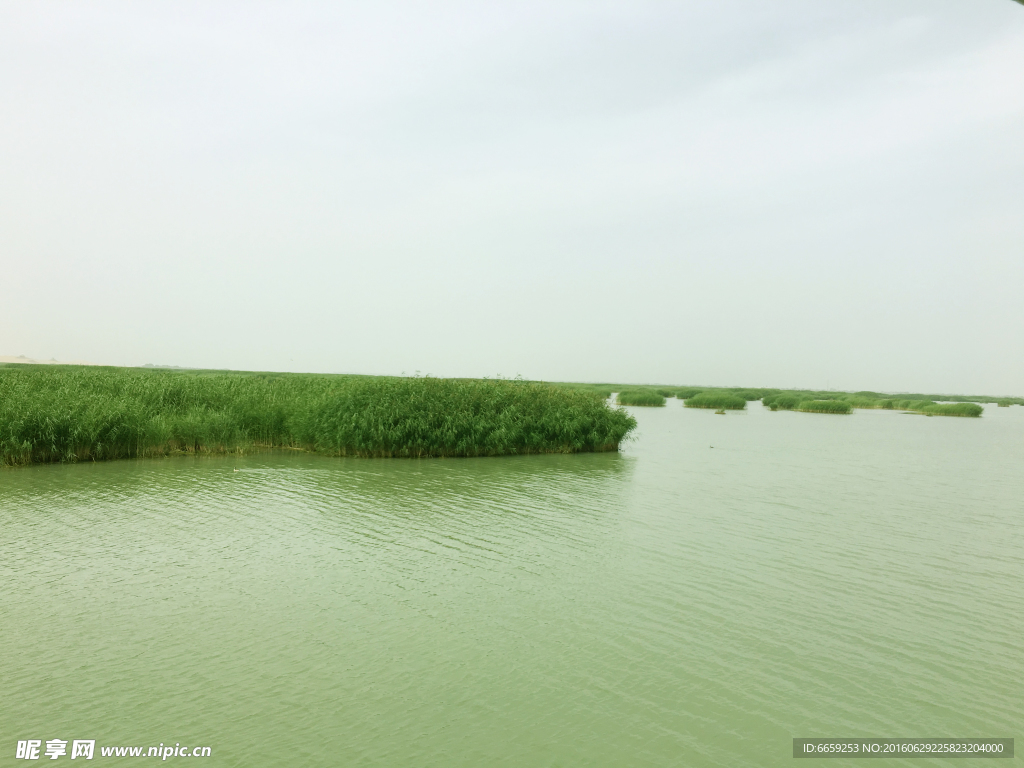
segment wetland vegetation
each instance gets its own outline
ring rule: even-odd
[[[681,388],[676,391],[676,397],[682,400],[694,397],[695,395],[700,394],[703,390],[700,388],[688,387],[690,388]]]
[[[826,413],[849,413],[854,409],[877,409],[894,410],[931,415],[978,417],[983,414],[983,406],[959,396],[954,397],[938,395],[929,396],[915,395],[898,397],[872,392],[845,393],[829,392],[784,391],[763,397],[762,404],[772,410],[793,410]]]
[[[172,371],[98,367],[14,366],[0,368],[0,464],[131,458],[185,452],[228,452],[258,447],[306,449],[330,455],[376,457],[457,457],[615,450],[635,426],[635,419],[591,392],[520,381]]]
[[[798,404],[795,410],[811,413],[844,414],[848,414],[852,413],[853,407],[850,403],[842,400],[808,400]]]
[[[720,392],[704,391],[686,399],[684,405],[688,408],[697,408],[721,410],[742,410],[746,408],[747,400],[729,392]]]
[[[653,389],[639,388],[635,389],[626,389],[618,393],[617,398],[617,403],[621,405],[658,407],[666,405],[666,397]]]
[[[962,402],[960,403],[927,403],[917,408],[906,409],[930,415],[937,415],[967,417],[978,417],[982,415],[983,411],[983,407],[975,403],[970,403]]]
[[[892,394],[870,391],[846,392],[811,390],[787,390],[772,388],[680,387],[603,384],[599,385],[562,383],[558,386],[574,387],[597,394],[614,391],[620,392],[619,403],[631,405],[656,405],[655,396],[669,397],[673,395],[683,401],[686,407],[714,409],[742,410],[746,403],[759,400],[770,410],[789,410],[818,413],[849,414],[855,409],[885,409],[932,415],[971,417],[981,416],[984,410],[980,403],[989,403],[1004,407],[1024,404],[1024,398],[935,394]],[[639,398],[649,402],[627,402],[621,395],[628,392],[627,399]]]
[[[477,379],[416,378],[40,365],[0,365],[0,464],[133,458],[185,452],[216,453],[262,448],[290,448],[341,456],[390,457],[456,457],[615,450],[635,426],[635,419],[607,402],[615,391],[620,405],[659,407],[674,395],[688,408],[743,410],[750,401],[760,400],[768,409],[849,415],[854,409],[885,409],[936,416],[979,417],[984,412],[981,403],[1024,406],[1024,398],[980,396],[676,386]]]

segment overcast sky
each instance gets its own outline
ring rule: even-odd
[[[0,6],[0,354],[113,364],[455,376],[497,375],[566,380],[1024,394],[1024,7],[1010,0],[838,0],[709,2],[240,3],[176,2],[3,2]]]

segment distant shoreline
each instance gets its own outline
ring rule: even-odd
[[[52,358],[49,360],[40,360],[27,357],[23,355],[17,356],[0,356],[0,364],[17,364],[40,365],[66,365],[89,366],[98,366],[101,364],[80,360],[68,362],[62,362]]]

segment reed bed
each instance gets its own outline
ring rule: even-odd
[[[845,399],[855,408],[866,409],[875,409],[882,408],[881,402],[881,398],[871,397],[860,395],[852,395]]]
[[[747,401],[761,400],[764,406],[774,410],[795,410],[802,403],[808,401],[847,401],[854,409],[895,409],[912,410],[940,403],[990,403],[1002,406],[1024,405],[1024,398],[1004,396],[999,397],[970,395],[926,394],[890,394],[865,390],[854,392],[828,391],[801,389],[785,390],[774,388],[706,387],[670,387],[659,385],[555,383],[555,386],[574,388],[583,391],[599,390],[606,392],[642,389],[654,391],[666,397],[671,397],[673,393],[680,400],[689,400],[701,394],[718,396],[725,395],[740,397]],[[966,412],[974,413],[976,409],[970,408]]]
[[[798,395],[784,392],[762,397],[762,404],[773,411],[780,410],[791,410],[796,408],[803,399]]]
[[[746,408],[747,401],[743,398],[732,394],[721,392],[710,392],[706,391],[685,399],[684,406],[688,408],[696,408],[722,410],[742,410]]]
[[[783,390],[771,388],[744,388],[684,387],[672,388],[659,386],[638,387],[634,385],[586,385],[564,384],[564,386],[584,388],[597,387],[610,387],[621,392],[652,391],[668,398],[673,392],[687,407],[739,409],[738,399],[746,402],[760,399],[763,405],[771,410],[799,410],[809,412],[845,414],[852,409],[878,409],[901,410],[940,415],[973,417],[980,416],[983,410],[977,402],[989,402],[1003,406],[1019,404],[1024,405],[1024,398],[954,395],[901,394],[895,395],[871,391],[845,392],[805,390]],[[809,402],[814,403],[813,410],[801,406]],[[619,403],[632,404],[623,400],[620,393]],[[838,405],[821,405],[824,401]],[[964,407],[946,407],[951,405],[961,405]],[[733,404],[726,405],[726,399]]]
[[[208,453],[237,451],[260,447],[299,448],[334,455],[376,457],[454,457],[615,450],[635,426],[635,419],[590,393],[519,381],[172,372],[131,369],[20,366],[0,369],[0,465],[145,457],[185,452]]]
[[[849,402],[838,400],[808,400],[798,404],[795,410],[810,413],[841,414],[848,414],[852,413],[853,407]]]
[[[664,405],[650,396],[652,392],[665,398],[676,397],[685,402],[706,394],[708,405],[688,405],[694,407],[720,408],[718,398],[741,398],[748,402],[760,399],[763,404],[773,410],[805,410],[800,407],[802,403],[828,401],[847,403],[853,408],[906,410],[937,415],[979,416],[981,412],[974,404],[979,401],[997,403],[1001,405],[1024,404],[1024,398],[1000,398],[954,395],[928,395],[916,394],[895,396],[872,391],[844,392],[804,390],[783,390],[771,388],[716,388],[644,386],[621,384],[588,384],[561,382],[554,382],[549,385],[574,390],[601,399],[608,399],[614,391],[619,391],[619,404],[655,406]],[[813,412],[846,413],[845,405],[817,406]],[[964,408],[933,408],[937,400],[971,405]],[[702,397],[697,403],[704,402]]]
[[[626,389],[619,392],[617,396],[617,403],[621,405],[657,407],[666,405],[666,397],[653,390],[643,389]]]
[[[912,410],[929,415],[936,415],[960,417],[980,417],[984,411],[983,407],[975,403],[961,402],[956,403],[934,403]]]
[[[935,404],[934,401],[926,399],[888,399],[881,402],[885,403],[884,407],[895,410],[912,411],[923,411],[924,408]]]
[[[621,388],[613,385],[607,384],[575,383],[559,382],[543,382],[539,381],[531,383],[540,384],[561,389],[567,389],[587,394],[601,400],[606,400],[610,398],[614,392]]]
[[[981,417],[984,408],[976,403],[968,402],[937,403],[929,399],[901,399],[887,398],[878,401],[879,405],[875,406],[886,409],[945,416],[972,417]]]
[[[731,394],[742,398],[746,401],[756,401],[761,400],[764,395],[760,390],[744,389],[742,390],[733,390]]]
[[[690,388],[681,388],[676,390],[676,398],[683,400],[691,398],[699,394],[705,390],[702,388],[688,387]]]

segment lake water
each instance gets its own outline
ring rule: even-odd
[[[211,745],[210,766],[790,766],[793,736],[1019,736],[1024,717],[1024,408],[987,408],[982,419],[932,418],[876,410],[845,416],[769,412],[753,402],[748,412],[720,416],[670,403],[665,409],[630,409],[639,420],[638,435],[620,454],[447,460],[342,460],[290,453],[34,467],[0,471],[0,765],[12,765],[17,739],[95,739],[99,745]]]

